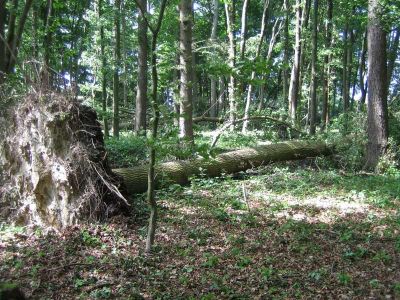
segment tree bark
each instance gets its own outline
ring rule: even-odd
[[[388,55],[388,60],[387,79],[387,84],[390,85],[392,78],[395,65],[398,51],[399,50],[400,34],[400,26],[395,29],[393,34],[394,36],[391,43],[390,48]]]
[[[46,88],[52,87],[52,82],[50,70],[51,43],[52,43],[53,32],[51,27],[52,25],[53,3],[53,0],[47,0],[46,10],[46,14],[44,19],[45,31],[45,36],[43,41],[44,55],[44,63],[42,71],[41,76],[42,85]]]
[[[217,80],[215,76],[211,76],[210,99],[210,116],[213,117],[217,117],[218,108],[217,95]],[[213,0],[213,18],[211,35],[210,39],[213,47],[214,47],[217,41],[218,18],[219,14],[219,0]]]
[[[322,130],[324,130],[329,122],[329,102],[331,86],[331,68],[330,63],[332,54],[328,53],[329,54],[325,54],[324,61],[324,69],[323,88],[323,92],[322,115],[321,120],[322,122]],[[326,36],[325,46],[327,51],[331,51],[332,41],[332,30],[333,8],[333,0],[328,0],[327,5],[328,5],[327,10]]]
[[[138,72],[137,87],[134,130],[136,134],[146,130],[146,122],[147,100],[147,92],[148,77],[147,79],[148,66],[147,62],[148,56],[148,45],[147,32],[148,28],[141,10],[139,11],[138,30]],[[147,0],[138,0],[143,8],[146,9],[147,7]]]
[[[113,100],[113,136],[118,139],[119,137],[119,104],[120,100],[119,85],[119,76],[121,60],[121,33],[120,22],[121,4],[121,0],[115,0],[115,14],[114,18],[115,32],[114,60],[114,68],[113,91],[114,95]]]
[[[300,68],[301,46],[301,32],[302,22],[301,18],[302,14],[302,0],[296,0],[296,15],[295,36],[295,40],[294,53],[293,64],[291,74],[289,89],[289,113],[292,123],[296,123],[297,108],[299,92],[299,84]]]
[[[19,48],[23,33],[26,21],[28,17],[28,14],[33,2],[33,0],[26,0],[24,8],[22,13],[19,19],[18,25],[16,33],[15,34],[13,29],[12,33],[14,33],[8,37],[10,37],[8,47],[9,51],[9,55],[8,60],[6,71],[7,73],[11,73],[13,72],[18,54],[18,48]],[[14,20],[14,24],[13,24],[15,27],[15,18]]]
[[[127,35],[126,8],[126,4],[125,0],[121,0],[121,9],[122,31],[122,61],[123,67],[122,65],[123,70],[122,72],[123,94],[122,98],[123,100],[123,105],[124,107],[128,107],[128,89],[127,91],[128,84],[127,63],[127,49],[126,45]]]
[[[310,135],[314,135],[316,131],[316,121],[317,99],[317,42],[318,18],[318,0],[314,0],[313,7],[313,20],[312,43],[312,51],[311,74],[311,88],[310,111],[310,117],[309,115],[310,123],[310,132],[309,130]]]
[[[284,32],[284,48],[283,69],[283,98],[285,102],[288,98],[289,78],[289,53],[290,41],[289,43],[290,38],[289,33],[290,13],[290,9],[289,0],[284,0],[285,17]]]
[[[359,70],[359,82],[361,95],[359,104],[358,109],[358,111],[361,111],[363,106],[365,103],[367,92],[367,84],[365,81],[365,74],[366,64],[367,44],[367,30],[364,35],[361,53],[360,59]]]
[[[107,112],[107,73],[106,69],[107,63],[105,52],[105,39],[104,26],[102,21],[103,11],[103,0],[99,0],[98,5],[98,16],[101,23],[100,28],[100,36],[101,58],[102,67],[101,65],[102,82],[101,84],[102,86],[102,95],[101,93],[102,101],[103,124],[104,126],[104,134],[105,138],[109,138],[109,130]]]
[[[242,8],[241,22],[240,41],[240,60],[243,60],[245,55],[246,40],[247,30],[247,11],[250,0],[244,0]]]
[[[232,0],[232,2],[225,2],[225,9],[227,28],[227,33],[229,41],[228,57],[229,65],[231,69],[231,74],[229,79],[228,88],[229,110],[230,121],[233,123],[236,118],[236,84],[233,72],[236,64],[236,40],[234,36],[234,28],[233,30],[234,22],[234,18],[235,10],[234,8],[235,0]],[[234,125],[230,129],[232,132],[234,129]]]
[[[181,0],[179,5],[180,19],[180,94],[180,138],[181,138],[192,144],[194,143],[193,128],[193,67],[192,39],[193,13],[193,5],[192,0]]]
[[[348,43],[349,37],[348,39],[349,31],[349,26],[348,21],[347,21],[343,37],[344,46],[343,51],[343,62],[342,83],[342,91],[343,105],[343,109],[344,113],[348,112],[349,105],[349,101],[348,78],[348,47],[349,47]]]
[[[6,11],[6,6],[7,0],[0,0],[0,84],[3,80],[3,78],[5,74],[5,49],[6,51],[5,42],[5,29],[7,12]]]
[[[373,169],[377,166],[379,159],[386,151],[388,139],[388,121],[387,100],[388,86],[386,81],[387,79],[386,36],[382,23],[381,18],[382,9],[378,0],[369,0],[368,13],[368,80],[369,84],[368,101],[368,115],[367,120],[368,126],[367,130],[368,138],[365,169]]]
[[[218,155],[213,159],[207,160],[203,159],[199,159],[191,161],[177,161],[162,163],[156,167],[156,177],[157,187],[165,186],[167,184],[185,184],[189,183],[192,176],[201,174],[210,177],[220,176],[223,174],[231,174],[274,162],[281,161],[302,159],[322,155],[328,155],[332,153],[332,148],[323,142],[318,142],[293,141],[282,143],[259,146],[252,148],[247,148]],[[132,194],[146,192],[148,165],[138,167],[112,170],[117,174],[121,176],[124,180],[128,193]]]

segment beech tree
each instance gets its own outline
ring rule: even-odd
[[[135,123],[134,129],[137,134],[142,130],[146,130],[146,121],[147,99],[147,91],[148,79],[147,81],[148,63],[147,61],[148,57],[148,48],[147,29],[147,25],[144,19],[143,13],[139,9],[138,32],[138,68],[137,91],[136,97],[135,116]],[[147,8],[147,0],[140,0],[140,4],[143,8]]]
[[[367,131],[368,137],[367,152],[365,168],[372,169],[376,167],[380,158],[385,152],[387,148],[388,138],[388,122],[387,99],[388,88],[387,83],[387,60],[386,53],[387,49],[386,44],[387,35],[382,23],[382,7],[378,0],[369,0],[368,7],[368,84],[369,88],[368,97],[368,127]]]
[[[194,85],[193,76],[193,62],[192,43],[193,5],[192,0],[181,0],[179,6],[180,34],[180,109],[180,137],[192,143],[194,142],[193,129],[193,83]]]
[[[295,37],[295,42],[292,68],[290,80],[289,91],[289,114],[294,124],[296,121],[296,117],[298,100],[299,92],[300,68],[301,67],[300,63],[301,51],[301,35],[302,17],[301,19],[302,13],[302,4],[301,0],[296,0],[296,14]]]
[[[18,51],[21,43],[25,25],[33,0],[26,0],[21,15],[17,15],[20,0],[13,0],[10,4],[10,8],[8,8],[8,0],[0,0],[0,84],[4,81],[5,75],[14,71],[14,69],[18,55]],[[7,23],[7,33],[5,29]],[[8,14],[8,20],[6,19]]]

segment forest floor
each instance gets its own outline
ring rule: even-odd
[[[39,230],[30,233],[25,229],[2,225],[0,241],[0,281],[17,283],[30,299],[153,299],[396,299],[400,299],[400,176],[396,175],[345,174],[335,170],[322,169],[296,164],[276,164],[243,174],[238,178],[195,179],[190,187],[172,186],[157,193],[160,215],[153,255],[147,256],[143,253],[146,231],[146,208],[143,196],[133,199],[137,217],[116,217],[106,223],[72,227],[58,234],[45,234]]]

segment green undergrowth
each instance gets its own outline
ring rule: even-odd
[[[346,173],[336,170],[319,168],[313,163],[275,164],[233,176],[225,176],[218,178],[194,178],[190,186],[173,185],[157,192],[159,219],[153,255],[148,256],[143,253],[146,237],[148,212],[144,196],[132,198],[135,214],[129,217],[114,217],[105,223],[74,226],[57,233],[45,234],[45,231],[6,225],[0,226],[0,281],[18,284],[31,299],[54,299],[62,295],[66,299],[153,299],[305,299],[325,298],[375,299],[400,297],[400,266],[398,258],[400,254],[400,193],[398,184],[400,177],[399,173],[380,175]]]
[[[182,145],[175,131],[162,134],[155,144],[157,153],[157,160],[160,162],[179,159],[189,159],[195,157],[201,157],[208,158],[224,152],[241,148],[255,146],[262,141],[267,142],[271,141],[272,137],[260,131],[252,131],[244,135],[237,132],[232,133],[228,132],[224,133],[219,140],[215,148],[210,147],[213,135],[216,131],[203,132],[195,137],[195,148],[188,148]],[[137,136],[130,132],[123,132],[119,139],[111,138],[105,140],[108,157],[112,167],[113,168],[131,167],[146,163],[148,156],[148,142],[144,136]]]

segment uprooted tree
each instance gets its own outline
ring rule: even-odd
[[[0,209],[1,217],[11,220],[18,224],[30,224],[56,228],[60,228],[83,221],[99,219],[119,210],[127,204],[117,188],[119,184],[118,178],[112,174],[107,162],[106,152],[104,148],[103,135],[95,112],[90,108],[82,105],[71,97],[62,96],[52,93],[42,94],[36,93],[26,96],[24,100],[18,99],[19,104],[11,107],[1,113],[0,120],[2,130],[0,148]]]
[[[127,169],[119,169],[111,171],[108,164],[101,128],[94,111],[90,108],[82,105],[72,97],[67,97],[52,93],[37,93],[26,96],[24,100],[2,113],[0,120],[2,126],[0,150],[0,210],[2,219],[7,218],[18,224],[33,224],[47,227],[60,228],[84,221],[97,220],[127,208],[128,204],[118,189],[124,183],[127,192],[131,194],[146,191],[148,182],[148,165]],[[157,185],[174,183],[187,184],[192,176],[203,174],[210,177],[239,172],[271,162],[306,158],[330,154],[333,149],[324,142],[312,141],[292,141],[283,143],[265,145],[223,153],[211,159],[200,159],[168,162],[157,165],[155,171]]]

